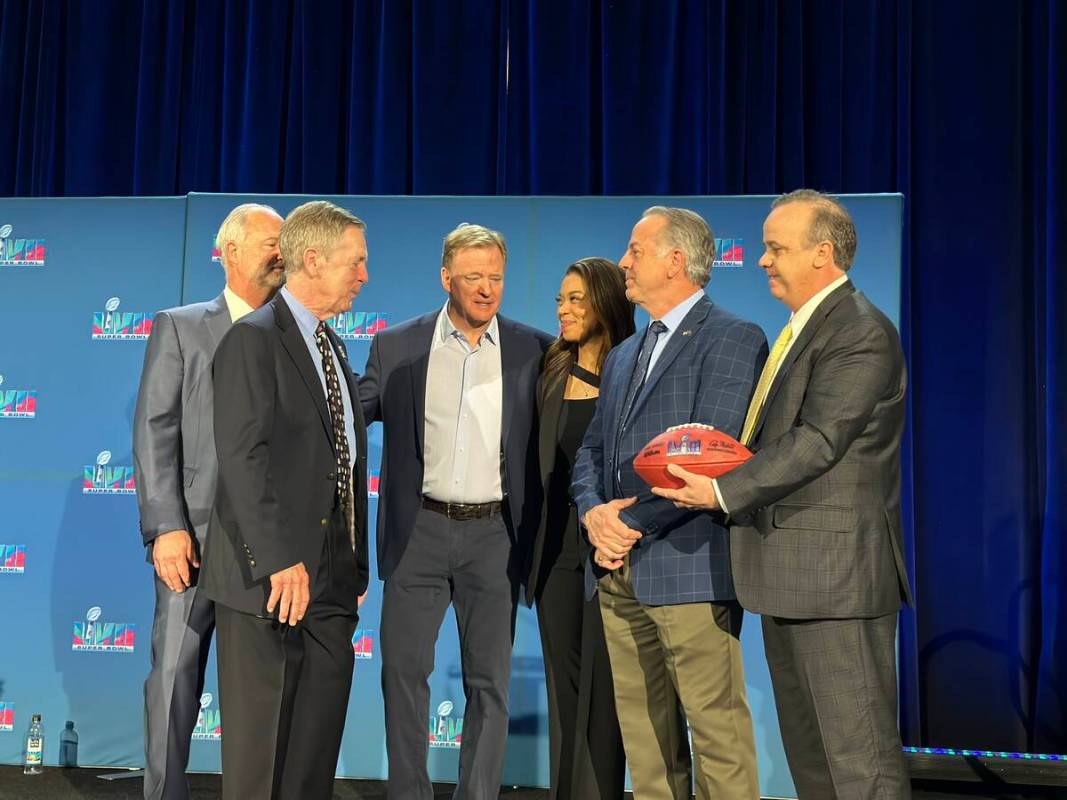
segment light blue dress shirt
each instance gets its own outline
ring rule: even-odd
[[[704,290],[702,288],[661,316],[660,320],[667,328],[666,332],[660,334],[651,356],[645,378],[647,379],[676,329],[680,326],[685,317],[704,295]]]

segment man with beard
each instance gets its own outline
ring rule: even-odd
[[[215,621],[214,603],[198,591],[199,564],[215,492],[217,463],[213,432],[213,392],[210,368],[216,347],[233,322],[268,302],[285,279],[279,251],[280,216],[269,206],[247,203],[234,208],[222,222],[216,240],[226,278],[224,290],[213,300],[157,312],[147,347],[134,420],[133,443],[140,525],[148,560],[154,565],[156,602],[152,633],[151,670],[145,685],[146,740],[144,798],[189,798],[189,788],[185,773],[204,680],[204,672]]]

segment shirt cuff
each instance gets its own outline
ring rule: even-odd
[[[720,508],[725,515],[729,516],[729,511],[719,488],[717,479],[712,479],[711,482],[713,490]]]

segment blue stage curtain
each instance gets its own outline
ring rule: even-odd
[[[1020,3],[907,0],[626,0],[455,0],[300,1],[262,0],[0,0],[0,196],[167,195],[190,191],[424,194],[771,194],[804,185],[835,192],[901,191],[906,197],[902,324],[911,380],[904,505],[918,608],[902,616],[902,725],[909,744],[1067,752],[1067,278],[1067,45],[1067,12],[1059,0]]]

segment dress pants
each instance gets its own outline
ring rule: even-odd
[[[315,592],[303,620],[295,626],[237,611],[218,603],[216,607],[223,767],[222,792],[224,800],[313,800],[330,798],[347,710],[353,671],[352,637],[357,625],[357,568],[344,513],[335,510],[328,527]]]
[[[211,640],[215,625],[215,607],[213,602],[199,592],[196,583],[181,593],[173,592],[157,575],[155,579],[156,600],[151,639],[151,668],[144,687],[145,709],[145,763],[144,800],[187,800],[190,794],[186,771],[190,750],[190,741],[198,716]]]
[[[762,616],[764,642],[786,756],[800,800],[905,800],[911,796],[909,777],[903,756],[897,721],[895,634],[898,614],[868,619],[791,620]]]
[[[433,792],[427,769],[430,700],[428,679],[433,669],[436,639],[447,607],[452,603],[458,622],[465,701],[456,800],[496,800],[499,794],[508,729],[508,687],[518,588],[511,544],[502,516],[458,521],[427,509],[420,509],[404,554],[392,575],[385,581],[381,625],[382,680],[385,708],[386,743],[389,763],[388,796],[392,800],[432,800]]]
[[[680,699],[692,738],[692,763],[697,799],[759,800],[759,792],[753,731],[746,693],[739,640],[743,612],[736,601],[655,606],[642,605],[634,596],[627,559],[622,567],[599,579],[598,588],[626,754],[629,762],[635,800],[689,800],[690,788],[684,772],[689,749],[684,724],[674,711],[673,692]]]
[[[611,672],[598,599],[584,600],[584,568],[553,567],[537,596],[537,614],[545,665],[550,731],[550,800],[620,800],[624,795],[625,756],[615,705]]]

